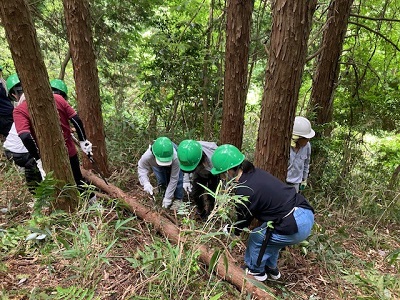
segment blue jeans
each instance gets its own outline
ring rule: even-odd
[[[256,272],[264,272],[265,265],[273,269],[276,268],[280,250],[285,246],[297,244],[306,239],[310,235],[312,227],[314,223],[314,215],[310,209],[298,208],[293,212],[298,228],[298,232],[291,235],[284,235],[273,233],[267,245],[267,247],[262,259],[260,266],[257,266],[257,261],[260,250],[266,231],[265,224],[252,230],[249,237],[244,260],[248,268]]]
[[[158,186],[162,188],[165,192],[165,190],[169,183],[170,179],[171,171],[171,167],[169,166],[159,166],[157,167],[152,167],[154,173],[157,179]],[[183,186],[183,173],[181,170],[179,173],[179,177],[177,185],[174,194],[174,198],[178,200],[182,200],[184,195]]]

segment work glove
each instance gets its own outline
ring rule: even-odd
[[[183,185],[183,189],[188,193],[192,192],[192,184],[189,182],[184,182]]]
[[[153,194],[153,187],[150,183],[146,183],[144,186],[144,191],[148,193],[152,196]]]
[[[227,224],[223,227],[222,231],[225,235],[233,237],[235,236],[234,232],[234,228],[229,224]]]
[[[36,160],[36,163],[41,175],[43,181],[45,179],[46,175],[46,174],[43,168],[41,159],[37,159],[39,160]]]
[[[170,207],[172,203],[172,199],[166,198],[164,196],[162,204],[163,209],[164,208],[168,208]]]
[[[80,146],[82,150],[86,155],[91,156],[93,155],[92,150],[92,143],[90,141],[86,140],[84,141],[80,141]]]
[[[292,135],[291,142],[291,147],[295,148],[296,146],[296,144],[300,137],[297,135]]]
[[[304,180],[300,183],[299,190],[301,190],[301,191],[305,189],[307,185],[307,179]]]

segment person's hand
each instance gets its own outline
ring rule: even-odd
[[[189,182],[184,182],[183,185],[183,189],[188,193],[192,192],[192,184]]]
[[[150,183],[146,183],[144,186],[144,191],[148,193],[152,196],[153,194],[153,187]]]
[[[307,180],[306,179],[304,180],[300,183],[299,190],[304,190],[306,188],[307,184]]]
[[[222,231],[225,235],[233,237],[234,236],[235,236],[234,232],[234,228],[229,224],[227,224],[223,227]]]
[[[86,155],[90,156],[94,155],[92,153],[92,143],[90,141],[86,140],[84,141],[80,141],[80,146],[82,150]]]
[[[166,198],[164,198],[162,202],[162,208],[168,208],[170,207],[172,203],[172,199]]]
[[[45,179],[46,175],[46,174],[43,168],[41,159],[37,159],[39,160],[36,160],[36,163],[41,175],[43,181]]]

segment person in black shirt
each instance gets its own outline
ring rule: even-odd
[[[7,79],[7,83],[4,81],[2,73],[2,68],[0,65],[0,134],[7,137],[13,123],[13,112],[14,106],[12,102],[8,96],[8,89],[10,84],[12,84],[13,78]]]
[[[244,155],[233,145],[226,144],[217,148],[212,157],[213,168],[210,172],[215,175],[223,174],[229,179],[233,177],[238,184],[235,194],[244,196],[247,200],[237,206],[237,223],[223,227],[225,233],[232,232],[238,236],[244,227],[248,227],[254,218],[264,224],[254,229],[250,233],[244,260],[247,268],[246,272],[259,281],[265,281],[269,276],[273,279],[279,279],[281,275],[278,269],[277,264],[280,250],[286,246],[300,243],[310,235],[314,220],[314,210],[307,200],[292,187],[265,171],[254,167],[252,163],[246,160]]]

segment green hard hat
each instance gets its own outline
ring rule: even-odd
[[[156,159],[157,164],[161,166],[168,166],[172,164],[173,156],[173,146],[172,142],[169,138],[165,137],[160,137],[155,140],[155,141],[152,146],[152,151]]]
[[[202,152],[202,147],[200,143],[194,140],[184,140],[179,144],[177,152],[178,157],[181,169],[186,172],[190,172],[194,170],[197,166],[201,160],[203,151]]]
[[[6,82],[6,86],[8,91],[12,91],[10,90],[15,86],[20,83],[20,81],[18,76],[16,73],[11,75],[7,78]]]
[[[68,93],[68,89],[66,85],[63,80],[59,79],[54,79],[50,81],[50,84],[53,89],[56,89],[63,92],[66,96]]]
[[[213,166],[211,173],[215,175],[225,172],[241,164],[245,157],[239,150],[238,148],[234,146],[229,144],[225,144],[218,147],[213,154],[211,159]]]

